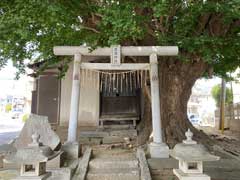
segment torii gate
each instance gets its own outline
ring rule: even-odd
[[[178,46],[122,46],[118,45],[107,48],[98,48],[90,52],[89,47],[81,46],[58,46],[54,47],[54,54],[61,56],[74,56],[74,60],[73,79],[71,99],[70,114],[69,124],[68,131],[68,142],[73,143],[77,141],[78,115],[79,104],[80,88],[80,69],[108,70],[140,70],[142,69],[150,71],[151,91],[152,120],[153,134],[153,142],[149,146],[151,156],[157,158],[169,158],[169,149],[167,145],[163,142],[162,133],[162,129],[160,113],[160,100],[159,89],[158,66],[158,56],[176,56],[178,53]],[[121,63],[121,55],[126,56],[149,56],[150,63]],[[82,62],[82,56],[111,56],[111,63],[92,63]]]

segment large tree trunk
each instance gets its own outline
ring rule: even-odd
[[[204,133],[196,129],[189,121],[187,115],[187,104],[191,94],[192,88],[197,80],[208,70],[208,66],[202,61],[197,61],[189,62],[185,63],[178,60],[168,59],[160,59],[159,63],[160,95],[161,113],[161,117],[163,132],[163,137],[165,142],[172,148],[175,144],[181,142],[185,137],[185,133],[189,127],[194,134],[194,139],[211,149],[211,145],[213,145],[213,141]],[[145,104],[144,109],[144,118],[142,122],[138,125],[139,132],[137,144],[140,145],[146,143],[152,131],[151,110],[151,97],[149,93],[145,90],[144,91]]]
[[[188,119],[187,114],[187,104],[190,97],[192,88],[196,80],[201,77],[206,70],[207,70],[207,66],[204,62],[200,61],[189,62],[187,63],[177,60],[167,59],[169,60],[160,60],[159,63],[160,90],[161,116],[163,131],[163,136],[166,143],[171,147],[185,139],[185,135],[184,134],[189,127],[194,133],[194,138],[201,142],[205,144],[209,144],[210,139],[203,132],[199,131],[192,126]]]

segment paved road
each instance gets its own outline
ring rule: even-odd
[[[23,126],[23,124],[20,119],[13,119],[7,114],[0,114],[0,145],[3,144],[7,143],[12,140],[19,135],[20,132]]]
[[[3,144],[9,143],[10,141],[14,139],[19,135],[20,131],[15,131],[17,132],[8,132],[0,133],[0,145]]]

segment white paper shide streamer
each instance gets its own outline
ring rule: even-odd
[[[100,92],[105,91],[103,92],[110,93],[115,92],[122,93],[125,91],[134,91],[137,89],[141,88],[146,85],[148,77],[148,70],[142,70],[122,71],[101,71],[89,69],[81,69],[80,74],[81,80],[81,84],[80,84],[82,88],[87,87],[85,86],[92,88],[99,88]]]

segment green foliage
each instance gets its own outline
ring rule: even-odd
[[[6,112],[10,112],[12,109],[12,105],[10,104],[6,104],[5,109]]]
[[[59,0],[0,0],[0,67],[4,67],[8,60],[12,60],[15,66],[19,69],[19,73],[24,73],[26,65],[24,60],[29,59],[31,63],[47,60],[41,70],[49,66],[55,65],[61,59],[64,72],[66,69],[68,60],[64,60],[60,57],[54,56],[52,50],[54,45],[81,45],[85,44],[94,48],[97,46],[109,46],[113,44],[130,45],[176,45],[180,47],[180,54],[179,59],[189,62],[195,59],[203,60],[213,67],[215,75],[224,75],[229,71],[234,71],[240,62],[239,52],[240,46],[240,0],[214,0],[198,1],[188,0],[184,1],[180,0],[150,0],[146,1],[140,0],[121,0],[117,1],[113,0],[71,0],[67,1]]]
[[[217,84],[219,85],[215,85],[212,89],[211,92],[212,96],[214,99],[216,103],[217,107],[220,107],[221,101],[221,84]],[[232,92],[230,88],[226,87],[226,95],[225,104],[228,105],[232,103],[233,101],[233,96]]]
[[[22,118],[22,121],[25,123],[29,118],[29,114],[24,114]]]

